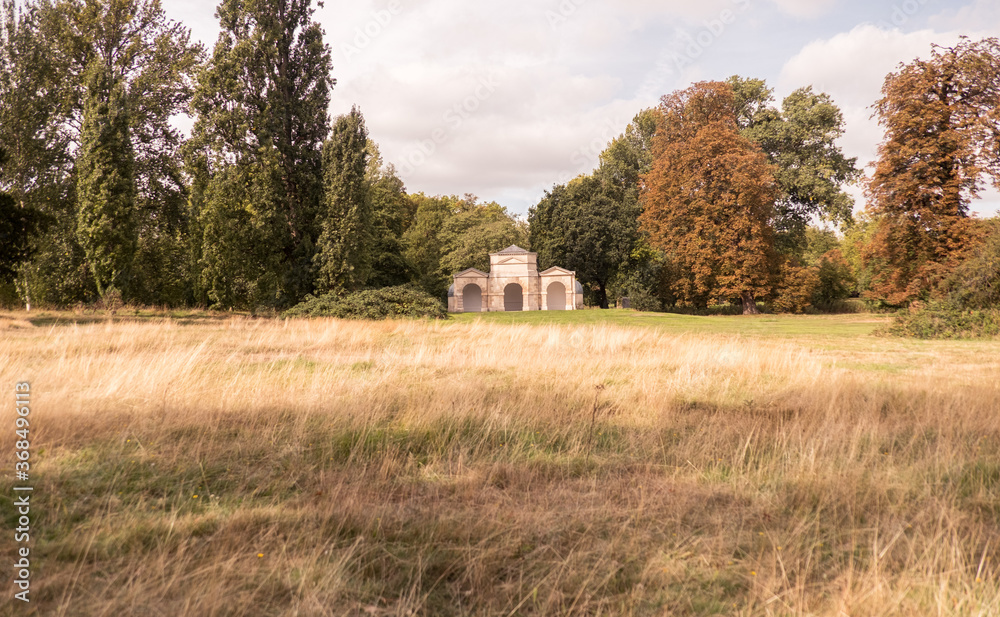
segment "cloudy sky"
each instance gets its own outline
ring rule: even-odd
[[[738,75],[766,79],[778,101],[796,88],[807,85],[831,95],[848,121],[841,148],[864,166],[872,160],[882,135],[868,108],[878,97],[884,77],[900,63],[929,55],[932,43],[951,45],[963,34],[975,38],[1000,35],[1000,3],[992,0],[348,0],[328,0],[316,13],[332,51],[336,84],[330,113],[341,114],[358,104],[385,159],[395,164],[410,193],[473,195],[500,203],[521,216],[553,185],[594,169],[598,155],[639,110],[656,105],[660,96],[699,81]],[[212,0],[162,0],[168,16],[191,27],[193,35],[210,49],[219,33]],[[1000,197],[991,190],[973,208],[985,217],[1000,212]],[[858,208],[863,206],[860,190],[854,187]]]

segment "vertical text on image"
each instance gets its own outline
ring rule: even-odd
[[[13,487],[14,495],[14,505],[17,516],[14,532],[18,560],[14,564],[15,574],[14,583],[18,591],[14,594],[15,598],[24,602],[29,602],[30,584],[30,498],[33,487],[28,485],[30,468],[30,433],[31,389],[29,381],[15,383],[14,399],[16,412],[15,421],[15,471],[16,481]]]

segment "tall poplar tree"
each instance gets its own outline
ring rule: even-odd
[[[320,221],[321,230],[316,258],[318,269],[317,289],[323,292],[348,292],[360,289],[367,283],[372,273],[373,255],[373,218],[370,187],[366,174],[368,163],[369,142],[363,116],[355,106],[351,112],[338,117],[323,148],[323,159],[325,186],[324,207]]]
[[[198,220],[195,274],[201,284],[200,297],[220,306],[245,306],[253,300],[225,282],[247,267],[238,254],[218,249],[227,225],[241,225],[239,233],[267,245],[258,248],[257,268],[259,277],[274,281],[274,289],[267,293],[257,289],[255,302],[279,306],[294,304],[313,289],[315,274],[313,262],[323,198],[322,145],[329,131],[328,103],[332,85],[330,53],[309,0],[223,0],[216,13],[222,29],[208,66],[201,72],[192,105],[198,117],[187,153],[189,168],[195,177],[191,205]],[[245,195],[238,194],[232,182],[237,176],[249,180]]]
[[[114,78],[110,68],[103,62],[95,61],[87,72],[88,92],[84,110],[80,149],[77,158],[77,239],[83,249],[99,295],[104,299],[114,287],[127,295],[130,272],[135,253],[136,242],[134,156],[129,135],[129,120],[123,83]]]
[[[3,39],[0,120],[0,140],[8,146],[10,183],[15,200],[42,213],[47,224],[45,232],[34,237],[35,257],[22,268],[19,281],[23,294],[48,303],[62,304],[92,299],[95,287],[77,233],[77,198],[75,160],[81,150],[85,108],[89,95],[88,70],[96,61],[104,64],[113,82],[121,84],[129,118],[128,132],[134,159],[136,244],[132,298],[145,302],[177,303],[185,300],[182,241],[187,223],[185,216],[186,189],[177,150],[183,138],[172,119],[187,110],[194,67],[201,61],[201,47],[191,43],[188,28],[166,19],[159,0],[23,0],[15,17],[12,0],[4,0]]]
[[[863,254],[874,271],[871,295],[892,304],[902,304],[925,295],[954,268],[968,246],[970,231],[968,213],[970,200],[977,196],[987,178],[1000,188],[1000,41],[994,37],[975,42],[964,38],[954,47],[935,47],[927,60],[916,59],[885,78],[881,99],[875,103],[875,113],[886,132],[867,191],[868,209],[877,226]]]

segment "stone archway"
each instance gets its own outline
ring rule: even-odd
[[[477,284],[471,283],[465,286],[462,293],[463,301],[463,312],[482,312],[482,290]]]
[[[550,284],[547,289],[547,310],[554,310],[559,311],[566,310],[566,289],[563,283],[557,281]]]
[[[510,312],[523,310],[523,288],[518,283],[510,283],[504,287],[504,311]]]

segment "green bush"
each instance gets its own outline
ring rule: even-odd
[[[925,305],[914,304],[910,309],[901,311],[895,315],[889,324],[876,330],[875,334],[909,337],[924,339],[954,339],[987,338],[1000,336],[1000,310],[973,310],[961,308],[953,303],[936,302]]]
[[[307,296],[305,301],[286,311],[283,315],[289,317],[332,317],[344,319],[360,319],[377,320],[395,318],[428,318],[445,319],[447,315],[445,308],[439,300],[423,291],[407,286],[396,286],[377,289],[360,291],[341,297],[334,294],[326,294],[319,297]]]

